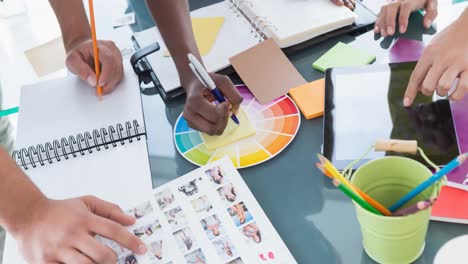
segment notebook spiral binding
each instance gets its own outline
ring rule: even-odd
[[[106,128],[95,129],[91,132],[80,133],[75,136],[64,137],[59,140],[55,140],[26,148],[22,148],[13,152],[12,156],[16,163],[27,171],[30,167],[35,168],[39,165],[44,167],[47,163],[51,164],[55,162],[59,162],[63,159],[67,160],[71,157],[76,157],[79,155],[85,155],[87,151],[90,155],[94,151],[100,151],[102,148],[107,149],[112,145],[112,147],[117,147],[119,143],[123,145],[127,142],[132,143],[134,139],[139,141],[146,132],[140,126],[137,120],[127,121],[124,125],[120,123]]]
[[[264,33],[267,28],[274,31],[279,30],[267,19],[269,18],[262,16],[255,16],[254,18],[250,19],[243,9],[244,5],[248,5],[252,8],[254,4],[249,0],[228,0],[228,4],[229,8],[233,10],[234,13],[237,13],[237,16],[243,16],[247,20],[250,25],[251,29],[251,33],[255,34],[255,38],[258,38],[259,42],[268,39],[268,36]]]

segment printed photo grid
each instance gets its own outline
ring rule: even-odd
[[[116,252],[119,258],[119,264],[142,264],[146,263],[157,264],[185,263],[192,264],[204,264],[208,263],[219,264],[267,263],[292,264],[296,262],[231,162],[227,159],[223,159],[198,169],[167,184],[155,189],[152,198],[127,210],[128,214],[133,215],[138,221],[128,229],[146,243],[148,250],[144,256],[136,255],[122,247],[116,243],[103,238],[98,238]]]

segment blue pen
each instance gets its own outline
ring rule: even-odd
[[[449,173],[468,159],[468,152],[459,156],[453,160],[440,170],[438,171],[425,181],[416,187],[411,191],[399,200],[394,204],[388,208],[393,213],[410,200],[422,192],[444,176]]]
[[[205,87],[209,88],[216,99],[219,103],[225,102],[226,100],[224,96],[221,91],[217,88],[214,82],[209,75],[202,65],[196,58],[194,55],[189,53],[188,56],[189,62],[190,60],[189,66],[194,74],[200,81]],[[231,119],[238,125],[240,124],[238,119],[235,114],[231,114]]]

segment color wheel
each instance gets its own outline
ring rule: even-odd
[[[199,132],[190,128],[181,114],[176,123],[174,134],[175,145],[180,154],[186,159],[195,165],[202,166],[227,156],[230,158],[236,168],[244,168],[260,164],[276,156],[290,144],[298,132],[300,125],[300,113],[297,107],[293,101],[289,96],[283,96],[266,105],[260,104],[244,84],[236,86],[244,100],[241,106],[245,111],[256,130],[256,135],[238,141],[211,151],[206,148]]]

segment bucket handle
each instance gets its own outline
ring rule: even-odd
[[[369,154],[369,152],[373,149],[376,151],[390,151],[398,153],[404,153],[415,154],[419,153],[428,165],[432,167],[435,171],[439,171],[441,169],[430,160],[424,152],[423,149],[417,146],[417,141],[404,140],[384,139],[378,139],[375,144],[369,147],[362,156],[348,164],[343,171],[343,175],[347,180],[351,180],[353,169],[353,167]],[[446,175],[440,180],[434,184],[438,187],[434,189],[433,197],[437,197],[441,188],[446,184],[447,180]]]

